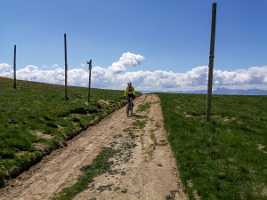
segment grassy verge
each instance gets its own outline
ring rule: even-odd
[[[81,169],[83,173],[75,183],[69,187],[65,188],[54,197],[53,200],[70,200],[72,199],[78,194],[87,188],[88,184],[93,181],[93,178],[106,172],[111,168],[112,162],[108,160],[116,153],[112,148],[104,148],[101,152],[96,158],[91,165],[85,167]]]
[[[162,108],[165,122],[165,126],[169,134],[168,138],[177,161],[182,180],[189,194],[191,199],[195,199],[197,195],[205,199],[225,199],[230,200],[247,199],[260,200],[267,199],[267,136],[266,132],[267,128],[267,97],[255,96],[216,96],[212,99],[214,104],[211,123],[205,123],[205,96],[201,95],[160,94]]]
[[[122,99],[123,91],[92,89],[92,97],[90,103],[87,102],[87,88],[69,87],[69,95],[70,99],[67,101],[64,100],[64,88],[61,86],[35,83],[23,81],[18,81],[18,90],[12,89],[12,80],[0,78],[0,186],[4,186],[5,180],[11,177],[15,177],[24,170],[28,169],[32,165],[37,162],[45,155],[49,153],[54,149],[64,145],[64,141],[76,135],[82,130],[95,123],[113,111],[119,108],[123,105]]]

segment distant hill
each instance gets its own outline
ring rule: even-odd
[[[213,94],[228,95],[256,95],[267,96],[267,88],[266,90],[252,89],[243,90],[239,89],[230,89],[222,87],[223,88],[218,88],[213,90]],[[206,94],[207,92],[207,90],[199,90],[181,91],[167,91],[169,90],[162,92],[164,91],[153,91],[148,90],[144,91],[141,92],[145,93],[151,93],[155,92],[162,93],[168,92],[166,93],[180,93],[197,94]]]
[[[267,90],[251,89],[245,90],[235,89],[219,88],[215,90],[215,93],[220,94],[229,94],[244,95],[267,95]]]
[[[218,88],[213,91],[214,94],[229,95],[265,95],[263,96],[267,95],[267,90],[251,89],[244,90],[238,89],[219,88]],[[204,94],[208,92],[205,90],[196,90],[194,91],[188,93],[200,94]],[[182,93],[186,93],[188,92],[184,92]]]

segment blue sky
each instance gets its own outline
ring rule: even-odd
[[[92,58],[96,67],[93,68],[93,82],[96,87],[109,88],[123,88],[128,81],[132,81],[139,88],[145,90],[169,90],[173,91],[182,90],[205,89],[207,84],[207,70],[210,34],[211,12],[212,1],[208,0],[76,0],[2,0],[0,4],[1,8],[0,17],[0,76],[6,76],[11,77],[12,67],[13,45],[17,44],[17,54],[18,78],[35,81],[63,84],[64,72],[62,68],[64,64],[63,35],[66,31],[68,38],[69,65],[73,69],[70,73],[70,84],[87,86],[87,77],[86,66],[82,65],[87,60]],[[267,0],[218,0],[217,15],[217,26],[214,81],[216,87],[222,87],[244,89],[267,89],[267,27],[266,23],[267,15]],[[54,65],[58,65],[60,69]]]
[[[0,62],[12,63],[12,45],[16,43],[18,47],[18,66],[33,64],[39,66],[57,64],[63,64],[63,33],[68,32],[69,50],[69,63],[73,66],[77,66],[86,59],[93,58],[96,64],[102,66],[108,66],[119,58],[122,53],[128,51],[140,54],[146,58],[141,67],[147,69],[162,69],[183,72],[195,66],[207,64],[209,46],[211,5],[212,1],[208,0],[170,0],[166,1],[160,0],[79,0],[72,1],[60,0],[29,0],[25,1],[17,0],[2,0],[1,5],[0,22],[1,26],[0,37]],[[220,0],[218,4],[218,13],[216,59],[216,65],[221,69],[232,69],[266,64],[267,40],[266,12],[267,0],[257,0],[257,2],[249,0]]]

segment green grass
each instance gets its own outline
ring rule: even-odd
[[[137,112],[145,112],[149,110],[151,105],[150,104],[149,102],[145,102],[145,103],[139,105],[137,109]]]
[[[159,94],[161,101],[166,128],[169,134],[168,138],[177,161],[182,180],[186,188],[191,199],[194,199],[194,191],[204,199],[214,200],[219,199],[236,200],[243,199],[260,200],[267,199],[267,97],[259,96],[214,96],[213,101],[212,120],[209,124],[205,122],[205,95]]]
[[[64,87],[55,85],[42,84],[23,81],[18,81],[18,90],[12,89],[12,82],[8,79],[0,78],[0,186],[4,186],[4,179],[18,175],[21,171],[25,170],[33,164],[38,161],[46,154],[50,152],[54,149],[62,145],[64,140],[71,138],[89,125],[96,122],[123,105],[122,101],[123,91],[92,89],[92,93],[91,103],[87,103],[87,88],[69,87],[69,95],[70,99],[67,101],[64,100]],[[97,101],[101,99],[110,102],[105,106],[101,106]]]
[[[139,129],[143,129],[145,127],[146,123],[146,119],[141,120],[137,119],[138,120],[134,121],[133,126]]]
[[[112,162],[108,160],[117,152],[111,148],[105,147],[101,152],[95,159],[92,163],[92,164],[81,169],[83,173],[76,182],[72,185],[66,188],[65,188],[54,197],[53,200],[70,200],[72,199],[78,194],[87,188],[88,184],[93,181],[93,178],[102,174],[108,171],[111,168]]]

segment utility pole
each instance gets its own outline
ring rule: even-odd
[[[65,61],[65,100],[68,100],[68,93],[67,88],[68,78],[67,74],[68,76],[67,72],[68,74],[68,67],[67,52],[67,36],[65,32],[64,37],[64,45]]]
[[[16,89],[16,45],[14,45],[14,51],[13,66],[13,88]]]
[[[91,91],[91,78],[92,64],[92,60],[91,58],[89,62],[86,63],[90,66],[88,66],[89,68],[88,67],[89,71],[89,75],[88,90],[88,103],[90,101]]]
[[[210,46],[209,63],[208,78],[208,82],[207,107],[206,120],[209,121],[210,121],[211,110],[212,102],[212,93],[213,75],[214,57],[215,42],[216,24],[216,9],[217,5],[218,4],[214,3],[212,5],[212,16],[211,31]]]

